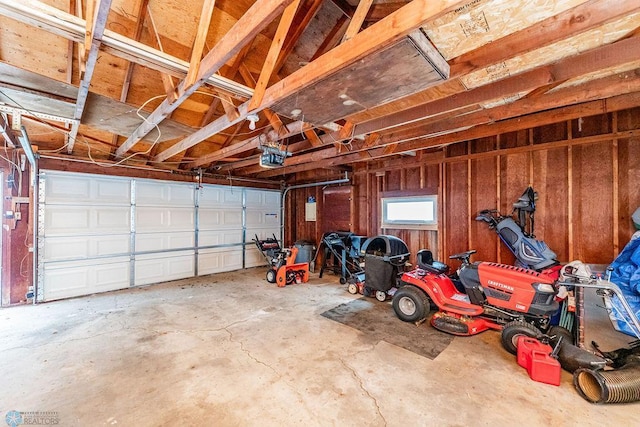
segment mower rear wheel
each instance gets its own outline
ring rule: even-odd
[[[357,294],[358,292],[358,288],[357,284],[353,283],[349,283],[348,287],[347,288],[348,292],[352,294]]]
[[[269,269],[266,274],[266,278],[267,282],[272,283],[276,283],[276,277],[277,275],[275,270],[273,269]]]
[[[376,291],[375,293],[375,297],[378,301],[382,302],[386,301],[387,294],[383,291]]]
[[[427,296],[422,290],[410,285],[405,285],[396,291],[393,297],[392,305],[397,317],[406,322],[415,322],[424,319],[428,313],[430,308],[429,298]]]
[[[517,354],[517,341],[520,336],[524,336],[533,338],[537,338],[542,335],[541,331],[531,324],[521,321],[513,321],[506,324],[502,330],[501,341],[504,348],[509,352],[513,354]]]

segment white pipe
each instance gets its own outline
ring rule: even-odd
[[[281,209],[280,240],[284,246],[284,234],[285,214],[286,196],[290,190],[304,188],[330,185],[346,183],[351,182],[346,171],[345,173],[345,178],[335,180],[319,182],[303,184],[295,185],[288,187],[282,191],[281,204]]]

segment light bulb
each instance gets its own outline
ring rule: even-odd
[[[256,129],[256,124],[259,120],[259,116],[256,114],[249,114],[246,118],[249,122],[249,129],[253,131],[254,130]]]

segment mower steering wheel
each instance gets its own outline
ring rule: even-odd
[[[456,259],[461,261],[465,264],[469,263],[469,260],[471,255],[476,253],[478,251],[474,250],[470,250],[465,252],[452,255],[449,256],[450,259]]]

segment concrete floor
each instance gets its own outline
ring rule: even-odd
[[[354,329],[322,317],[320,313],[354,299],[332,275],[319,279],[315,273],[310,283],[279,288],[263,280],[265,269],[251,269],[76,299],[0,310],[0,418],[10,411],[55,411],[61,426],[121,425],[130,426],[189,425],[224,426],[327,426],[481,426],[552,425],[575,426],[637,425],[640,403],[621,405],[593,405],[580,398],[571,384],[571,375],[563,371],[561,387],[534,382],[499,343],[499,334],[491,331],[472,337],[457,337],[434,361],[382,341],[376,341]]]

